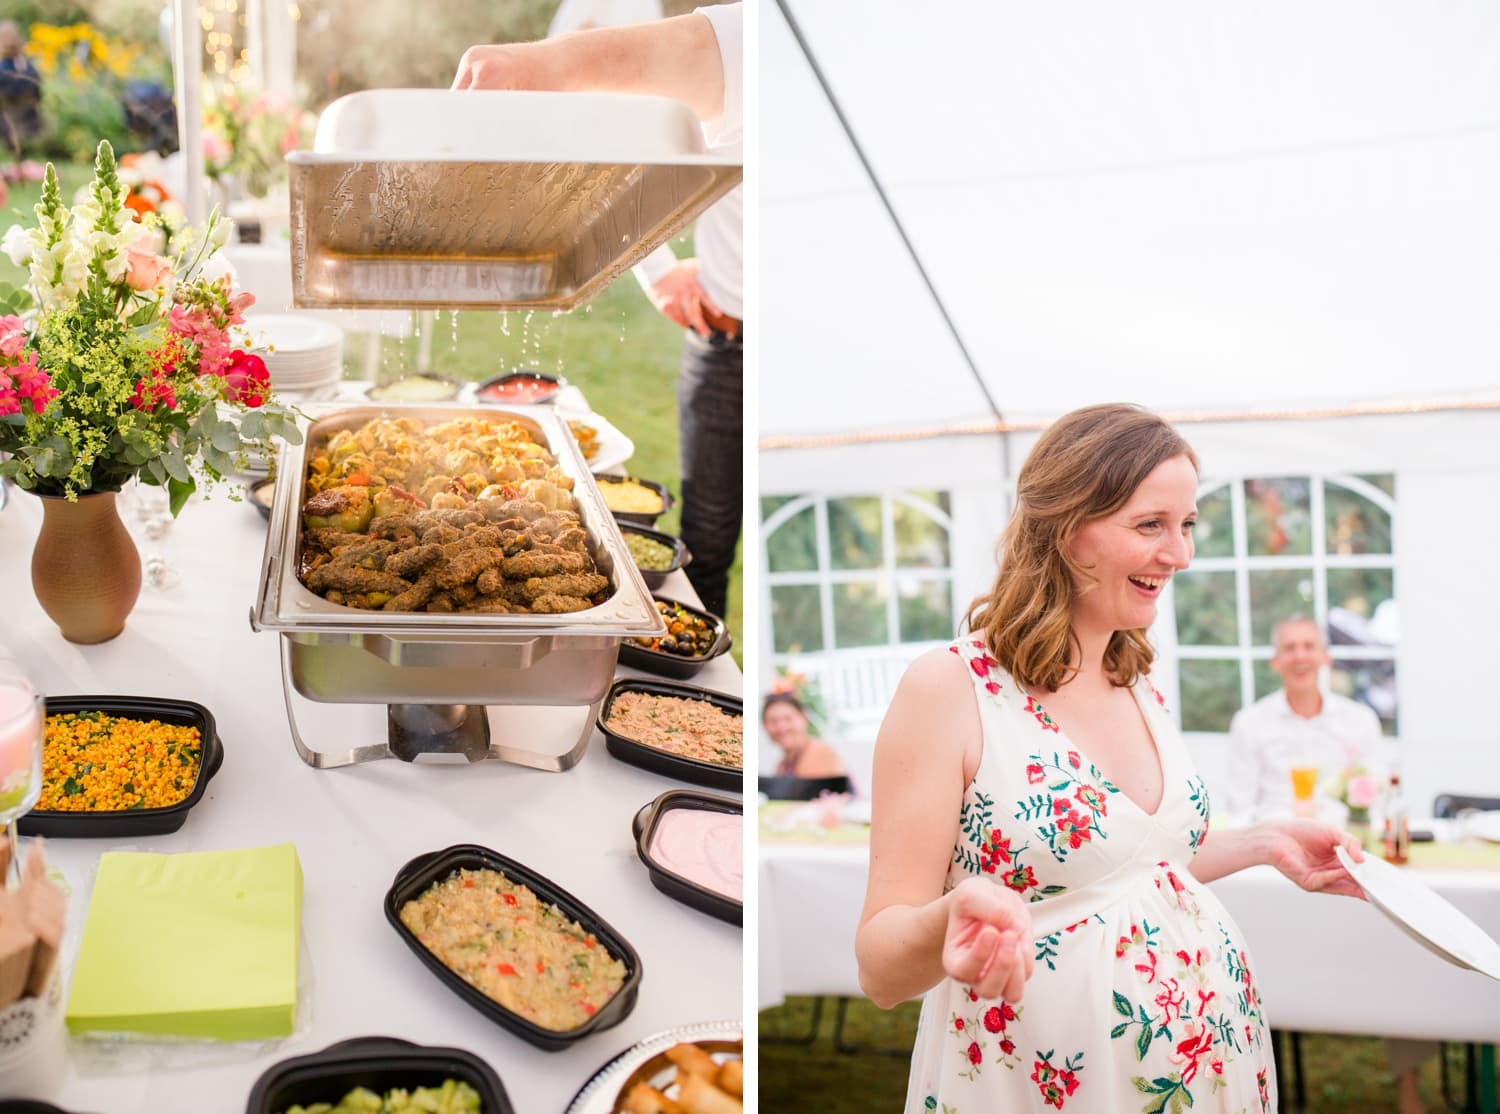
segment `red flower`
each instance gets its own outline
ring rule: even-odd
[[[227,399],[252,408],[261,406],[268,399],[270,387],[270,375],[263,359],[256,355],[237,350],[230,354],[227,366],[223,373]]]
[[[954,1019],[954,1027],[956,1031],[962,1031],[966,1025],[963,1018],[959,1017]]]
[[[1169,979],[1161,984],[1161,989],[1155,998],[1155,1003],[1163,1012],[1163,1022],[1169,1022],[1181,1015],[1181,1010],[1185,1000],[1185,995],[1176,979]]]
[[[1101,815],[1107,815],[1106,799],[1095,786],[1089,785],[1081,785],[1075,793],[1075,799],[1095,812]]]
[[[985,850],[992,865],[997,862],[1008,864],[1012,861],[1011,840],[1002,838],[1002,834],[997,828],[990,831],[989,845]]]
[[[987,692],[991,695],[998,695],[1001,691],[1001,687],[997,682],[992,680],[986,681],[984,686]]]
[[[979,1046],[977,1042],[971,1042],[967,1052],[968,1058],[971,1064],[978,1065],[982,1062],[982,1054]]]
[[[1014,1042],[1007,1038],[1002,1038],[999,1044],[999,1048],[1003,1054],[1008,1056],[1014,1054],[1015,1050],[1015,1046]]]
[[[1030,866],[1019,866],[1006,874],[1003,880],[1007,887],[1022,893],[1029,889],[1037,887],[1037,881]]]
[[[1059,831],[1067,835],[1070,848],[1075,849],[1079,848],[1083,842],[1091,841],[1091,820],[1085,817],[1076,811],[1067,811],[1065,815],[1059,816],[1055,823]],[[1066,809],[1066,802],[1062,802],[1064,808],[1057,811],[1061,812]]]
[[[1026,772],[1029,783],[1034,785],[1042,782],[1045,778],[1045,773],[1043,767],[1039,764],[1027,764]]]
[[[1081,768],[1081,758],[1077,751],[1069,750],[1067,755],[1069,764],[1076,769]]]
[[[992,1007],[983,1014],[982,1022],[985,1029],[991,1033],[998,1033],[1004,1030],[1005,1024],[999,1007]]]

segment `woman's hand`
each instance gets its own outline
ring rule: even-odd
[[[1287,819],[1266,822],[1268,844],[1267,861],[1291,881],[1308,892],[1323,892],[1363,898],[1364,892],[1336,857],[1334,848],[1342,844],[1356,863],[1364,860],[1364,853],[1358,838],[1333,826],[1308,819]]]
[[[981,997],[1019,1002],[1035,964],[1030,913],[1016,892],[979,878],[967,879],[952,891],[942,953],[943,969],[948,976],[973,988]]]

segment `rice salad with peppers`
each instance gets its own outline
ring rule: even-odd
[[[626,691],[619,694],[611,703],[605,726],[618,735],[649,747],[709,764],[743,769],[743,737],[742,716],[726,712],[708,701]]]
[[[97,711],[53,714],[46,716],[42,762],[42,790],[36,808],[47,812],[108,812],[171,807],[186,799],[197,781],[203,748],[199,727],[167,724],[155,719],[140,720],[113,716]]]
[[[440,962],[507,1010],[543,1028],[561,1032],[580,1027],[621,990],[627,974],[624,963],[607,952],[594,935],[526,887],[491,869],[460,869],[401,907],[400,920]]]

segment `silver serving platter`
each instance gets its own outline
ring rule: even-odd
[[[695,118],[683,104],[657,97],[586,94],[408,89],[365,91],[336,100],[320,118],[314,149],[289,154],[293,298],[298,307],[571,309],[587,300],[681,229],[742,179],[739,161],[707,152]]]
[[[583,1086],[566,1109],[565,1114],[617,1114],[626,1091],[639,1080],[656,1084],[673,1069],[665,1054],[666,1050],[681,1042],[697,1043],[718,1060],[732,1049],[742,1054],[742,1024],[737,1021],[717,1021],[685,1025],[653,1035],[628,1048],[598,1070]]]
[[[312,419],[301,445],[284,445],[277,460],[277,478],[251,627],[280,632],[284,687],[294,744],[307,763],[324,768],[386,757],[412,758],[417,753],[462,753],[471,760],[490,757],[556,771],[577,764],[589,740],[593,721],[612,681],[621,640],[628,637],[661,635],[665,626],[569,430],[550,407],[359,405],[303,408]],[[333,434],[380,417],[413,417],[428,425],[463,417],[517,421],[528,428],[574,481],[574,496],[600,573],[609,578],[612,594],[602,605],[567,615],[502,615],[460,612],[443,614],[370,612],[332,603],[309,591],[297,578],[305,465],[310,453]],[[490,705],[588,706],[587,723],[572,748],[559,756],[489,740],[481,708]],[[388,741],[335,752],[310,747],[297,728],[294,693],[317,703],[382,704],[391,707]]]

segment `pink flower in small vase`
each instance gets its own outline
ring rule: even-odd
[[[156,253],[132,245],[127,251],[127,264],[126,281],[131,288],[138,291],[152,290],[162,283],[171,273],[171,265],[169,261]]]
[[[1375,779],[1365,774],[1360,774],[1350,779],[1348,783],[1348,804],[1354,808],[1369,808],[1376,800],[1378,789]]]

